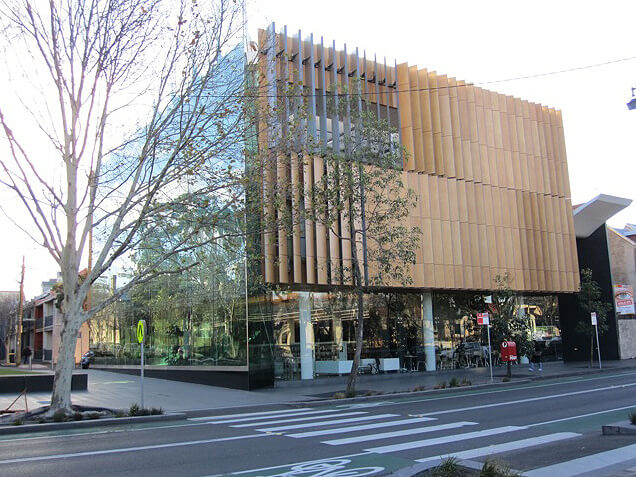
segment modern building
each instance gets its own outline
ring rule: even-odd
[[[256,53],[258,66],[251,79],[257,84],[258,140],[247,147],[259,157],[257,176],[262,179],[249,198],[257,206],[256,213],[281,218],[275,229],[264,228],[257,241],[236,246],[242,253],[228,256],[229,246],[210,250],[211,264],[204,276],[181,276],[149,284],[122,300],[112,318],[113,333],[99,345],[98,365],[138,372],[138,357],[132,331],[138,318],[149,322],[147,375],[247,388],[270,385],[276,380],[307,379],[349,372],[355,339],[355,306],[348,295],[352,282],[341,271],[349,267],[353,251],[343,223],[337,233],[309,220],[286,225],[280,208],[271,201],[271,193],[291,183],[299,195],[285,198],[291,204],[311,199],[305,193],[327,170],[321,150],[343,151],[362,136],[353,108],[385,122],[390,129],[389,147],[405,148],[400,167],[403,181],[418,198],[406,221],[423,231],[408,286],[376,280],[364,298],[365,340],[362,363],[379,362],[380,371],[428,370],[449,364],[448,353],[466,341],[482,342],[481,332],[455,305],[460,301],[492,294],[497,276],[510,276],[509,286],[518,296],[517,311],[531,320],[535,339],[542,342],[560,360],[560,329],[556,298],[579,290],[579,269],[561,113],[553,108],[497,93],[408,63],[388,63],[357,48],[339,47],[314,36],[272,26],[260,32]],[[355,246],[368,275],[378,269],[364,242]],[[285,139],[295,121],[293,141]]]
[[[629,199],[602,194],[585,203],[575,206],[573,213],[576,234],[577,254],[581,269],[592,269],[593,279],[599,286],[602,294],[600,299],[613,307],[606,318],[607,330],[600,332],[599,341],[602,359],[627,359],[636,357],[636,317],[634,313],[634,305],[633,290],[636,285],[636,244],[628,236],[606,225],[606,221],[632,203]],[[575,296],[563,295],[560,301],[560,314],[563,337],[564,359],[573,361],[590,359],[590,338],[588,334],[581,331],[577,323],[591,319],[582,315]]]

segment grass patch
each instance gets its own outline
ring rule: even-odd
[[[0,376],[20,375],[27,374],[44,374],[46,373],[35,371],[33,371],[23,370],[19,368],[14,369],[0,368]]]

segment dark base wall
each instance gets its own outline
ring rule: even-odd
[[[613,304],[613,295],[608,245],[606,227],[603,225],[587,238],[576,240],[579,265],[581,269],[588,268],[593,271],[593,279],[599,284],[602,293],[601,300]],[[561,329],[563,344],[564,361],[585,361],[590,359],[590,336],[576,332],[577,323],[592,319],[580,310],[576,294],[559,296],[559,309]],[[608,329],[599,336],[601,355],[602,359],[612,360],[619,359],[619,349],[616,319],[614,313],[610,312],[607,317]],[[597,356],[595,350],[595,361]]]
[[[32,392],[51,392],[53,387],[54,374],[30,374],[28,375],[16,375],[0,376],[0,392],[5,393],[19,393],[26,389],[27,393]],[[71,384],[71,390],[87,390],[88,375],[84,373],[80,374],[73,374]]]
[[[271,380],[263,379],[259,380],[255,380],[250,379],[250,374],[246,371],[223,371],[171,369],[167,367],[164,369],[145,369],[144,374],[146,377],[184,382],[246,390],[251,390],[269,386],[273,386],[273,375]],[[140,375],[140,368],[126,368],[93,366],[95,368],[125,374],[136,375]]]

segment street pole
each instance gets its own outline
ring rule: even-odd
[[[16,344],[16,366],[20,366],[22,358],[21,353],[21,337],[23,320],[24,298],[24,286],[25,264],[25,259],[23,255],[21,274],[20,288],[20,292],[18,308],[18,312]]]
[[[144,409],[144,344],[143,342],[140,344],[141,348],[141,408]]]
[[[141,382],[140,397],[141,409],[144,409],[144,348],[146,329],[146,324],[145,320],[139,320],[137,327],[137,338],[140,345],[140,358],[141,356],[140,371]]]
[[[490,376],[491,383],[492,382],[494,381],[493,377],[492,360],[491,340],[490,337],[490,326],[488,323],[487,328],[488,345],[489,355]]]
[[[598,332],[598,325],[594,325],[595,329],[596,338],[597,344],[597,348],[599,364],[599,369],[602,369],[601,358],[600,348]]]

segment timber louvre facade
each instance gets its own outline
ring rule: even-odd
[[[277,33],[274,24],[259,33],[259,60],[262,96],[279,119],[260,126],[259,151],[270,151],[263,173],[264,209],[274,212],[267,195],[281,182],[302,183],[308,188],[323,175],[324,162],[319,154],[305,160],[301,169],[281,156],[279,145],[288,118],[299,109],[301,97],[307,110],[306,133],[289,151],[290,157],[302,151],[304,142],[316,142],[336,148],[352,134],[352,120],[346,113],[339,118],[338,108],[327,108],[328,91],[347,92],[358,86],[365,108],[390,123],[407,152],[403,166],[404,183],[416,192],[419,201],[410,216],[411,225],[419,227],[423,233],[409,288],[423,290],[492,290],[495,276],[510,273],[513,291],[539,293],[571,293],[579,290],[579,276],[561,112],[551,108],[494,92],[405,63],[389,65],[370,59],[356,48],[353,52],[315,41],[313,35],[302,41],[301,31],[291,36],[285,28]],[[351,257],[350,241],[339,238],[319,224],[306,222],[286,231],[284,227],[263,234],[263,276],[266,283],[297,290],[339,284],[335,271]],[[302,85],[302,96],[286,95],[291,84]]]

